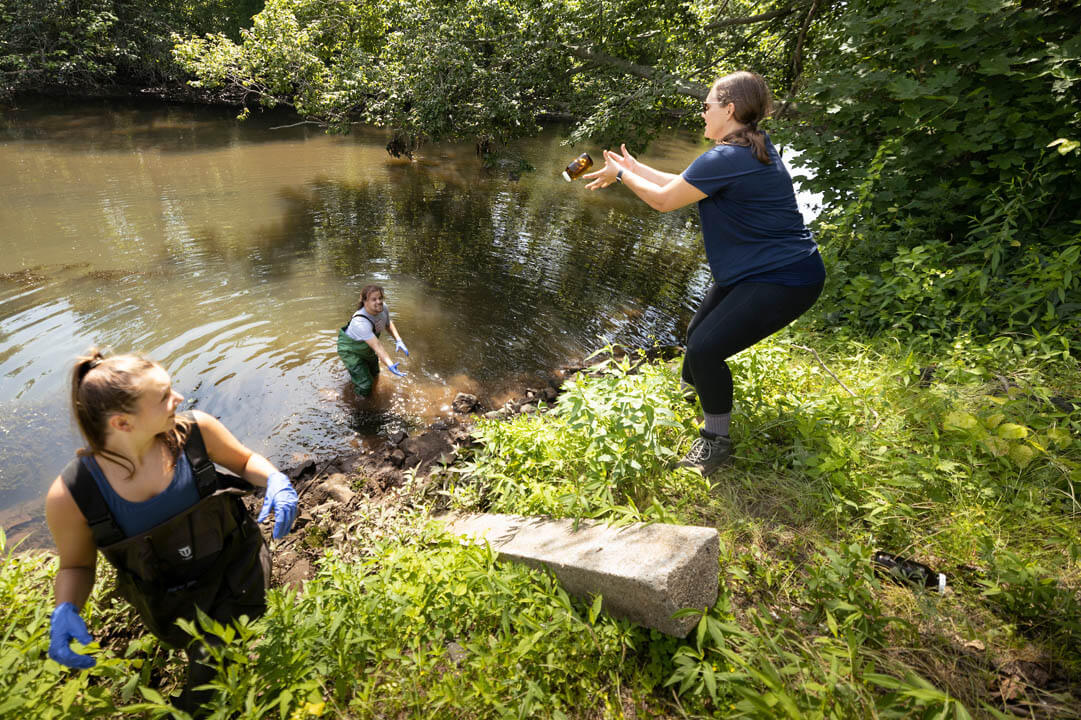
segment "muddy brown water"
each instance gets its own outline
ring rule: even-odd
[[[79,444],[68,409],[67,383],[73,357],[92,344],[143,352],[164,364],[189,406],[219,416],[242,441],[282,465],[360,447],[399,429],[415,428],[448,413],[456,391],[470,391],[493,405],[564,363],[584,357],[605,343],[676,343],[709,281],[693,207],[665,215],[650,210],[621,187],[592,193],[559,177],[568,161],[585,149],[600,158],[599,147],[563,147],[558,131],[518,143],[510,149],[536,169],[522,173],[512,161],[485,168],[470,146],[428,145],[411,160],[388,156],[384,131],[361,128],[347,136],[328,136],[314,126],[283,127],[289,117],[260,116],[238,123],[230,110],[109,102],[26,102],[0,111],[0,509],[36,502]],[[384,374],[370,403],[358,408],[343,397],[348,377],[335,352],[336,332],[354,310],[358,290],[369,281],[385,285],[387,304],[412,354],[403,360],[404,380]],[[687,136],[653,144],[644,161],[676,173],[706,147],[699,138]]]

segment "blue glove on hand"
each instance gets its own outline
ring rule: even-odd
[[[280,472],[276,472],[268,477],[265,498],[257,522],[261,523],[266,520],[271,510],[275,512],[275,521],[272,536],[275,539],[281,538],[290,531],[297,514],[299,498],[286,475]]]
[[[396,362],[393,364],[388,366],[389,371],[397,376],[402,377],[406,376],[404,372],[398,369],[400,363]]]
[[[395,350],[399,352],[403,352],[407,356],[409,356],[409,351],[403,341],[399,340],[396,340]]]
[[[50,644],[48,654],[50,658],[59,663],[68,667],[78,669],[86,669],[95,665],[97,660],[93,657],[74,652],[70,647],[70,643],[74,639],[85,645],[90,644],[93,640],[88,631],[85,623],[72,603],[66,602],[57,606],[51,615],[50,628]]]

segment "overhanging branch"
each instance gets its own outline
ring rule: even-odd
[[[609,55],[588,45],[564,45],[563,47],[574,56],[583,60],[617,69],[626,74],[654,81],[671,84],[679,94],[690,96],[699,99],[705,97],[709,90],[709,86],[691,82],[683,78],[664,72],[653,67],[634,63],[624,59]]]
[[[703,30],[712,30],[727,27],[746,24],[750,24],[767,21],[787,15],[795,11],[793,6],[787,6],[786,7],[764,13],[754,16],[735,18],[728,18],[717,20],[704,26]]]
[[[712,30],[726,27],[765,22],[790,14],[796,9],[791,6],[753,16],[720,19],[703,26],[702,30]],[[667,31],[660,29],[655,29],[633,36],[630,40],[643,40],[651,38]]]
[[[801,25],[793,53],[792,66],[792,79],[791,83],[790,94],[795,94],[796,87],[803,70],[803,47],[810,24],[818,5],[818,0],[812,0],[810,7]]]

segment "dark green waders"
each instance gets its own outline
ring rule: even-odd
[[[343,363],[349,372],[355,392],[360,397],[367,397],[371,392],[375,378],[380,372],[378,358],[370,346],[365,341],[358,341],[348,336],[344,327],[339,330],[337,345],[338,353]]]

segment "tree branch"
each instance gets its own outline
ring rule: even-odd
[[[649,80],[671,83],[679,94],[686,95],[700,99],[704,97],[709,91],[709,86],[691,82],[683,78],[666,73],[653,67],[637,64],[624,59],[609,55],[588,45],[566,45],[561,46],[579,59],[614,68],[624,73]]]
[[[749,24],[764,22],[793,13],[794,9],[791,5],[786,7],[764,13],[754,16],[734,18],[727,18],[714,21],[704,26],[702,30],[711,30],[738,25]]]
[[[815,12],[818,6],[818,0],[812,0],[810,7],[801,25],[794,50],[793,54],[792,71],[792,76],[790,88],[790,95],[795,95],[796,85],[802,73],[803,65],[802,51],[808,29]]]
[[[764,22],[787,15],[794,11],[794,7],[788,6],[787,7],[753,16],[734,18],[727,18],[714,21],[704,26],[702,30],[711,30],[725,27]],[[662,29],[655,29],[637,35],[630,38],[630,40],[646,40],[666,31]]]

